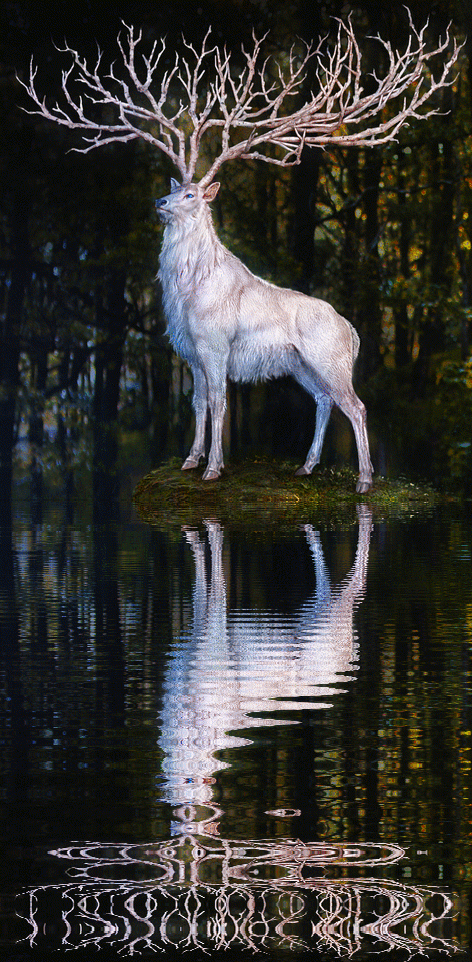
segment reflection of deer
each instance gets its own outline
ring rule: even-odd
[[[332,590],[318,532],[310,525],[303,527],[316,573],[316,590],[290,618],[282,618],[272,611],[228,611],[223,563],[223,529],[217,521],[205,521],[212,569],[207,577],[205,543],[197,530],[187,529],[185,534],[195,560],[195,581],[193,601],[193,618],[189,632],[176,641],[166,674],[160,743],[165,752],[163,771],[168,781],[165,797],[174,805],[211,801],[211,774],[227,765],[214,757],[215,752],[227,747],[247,744],[247,740],[226,734],[231,731],[278,724],[276,717],[254,718],[248,713],[293,709],[326,707],[326,697],[340,691],[340,683],[349,682],[356,667],[357,655],[353,629],[353,611],[364,596],[372,520],[369,508],[361,504],[359,511],[359,534],[355,560],[351,571],[338,589]]]

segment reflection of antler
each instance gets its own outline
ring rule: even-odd
[[[281,838],[276,840],[231,840],[182,833],[176,838],[146,845],[89,843],[53,850],[50,854],[71,863],[73,878],[88,882],[103,882],[119,873],[126,876],[128,868],[139,864],[141,880],[175,885],[184,878],[192,884],[201,884],[210,878],[214,884],[231,884],[235,881],[252,883],[272,878],[281,886],[290,885],[311,886],[313,875],[321,869],[338,869],[351,873],[353,868],[373,868],[384,867],[400,862],[405,856],[405,849],[399,845],[373,842],[352,845],[334,843],[304,843],[299,840]],[[196,816],[197,808],[189,805],[186,810],[176,810],[175,814],[180,817]],[[206,820],[198,825],[200,829],[206,824]],[[186,820],[185,829],[190,826]],[[213,809],[209,807],[204,814]]]
[[[363,504],[358,512],[359,522],[358,543],[354,565],[344,581],[337,589],[331,586],[319,534],[310,524],[303,529],[312,556],[316,579],[316,590],[288,620],[270,610],[228,610],[223,558],[223,527],[216,521],[205,521],[206,539],[195,529],[184,528],[185,537],[192,550],[195,566],[192,625],[182,638],[176,640],[166,672],[161,727],[160,745],[164,749],[163,772],[168,777],[164,795],[171,804],[207,803],[212,800],[211,776],[227,764],[214,756],[218,749],[246,745],[248,740],[227,732],[278,724],[277,710],[327,707],[326,697],[340,692],[340,683],[350,683],[356,666],[356,647],[353,634],[353,613],[364,596],[372,522],[371,511]],[[254,712],[270,713],[272,717],[252,718]],[[206,553],[207,543],[210,550],[208,571]]]
[[[316,945],[348,958],[358,951],[374,952],[399,948],[412,955],[430,948],[450,952],[460,948],[454,940],[455,905],[447,892],[425,886],[405,885],[397,881],[353,878],[358,873],[385,871],[405,858],[405,850],[399,845],[372,842],[347,845],[332,843],[303,843],[294,839],[258,840],[230,840],[183,833],[172,839],[150,844],[83,843],[50,852],[65,863],[71,881],[63,885],[38,887],[26,894],[26,907],[17,913],[28,924],[29,934],[23,939],[33,948],[47,948],[50,930],[56,946],[59,937],[65,949],[120,947],[121,956],[134,955],[144,950],[197,949],[210,953],[220,949],[293,950],[308,952]],[[190,825],[202,827],[219,812],[188,806],[175,811],[188,830]]]
[[[51,934],[55,945],[60,938],[64,949],[117,948],[123,957],[137,954],[145,949],[156,952],[177,949],[198,949],[209,953],[230,948],[241,950],[251,948],[254,952],[287,949],[309,952],[315,948],[328,949],[338,956],[350,957],[359,951],[374,953],[402,949],[408,956],[433,950],[451,954],[461,948],[455,939],[455,907],[447,892],[392,881],[343,879],[339,881],[318,879],[309,886],[289,885],[281,886],[278,882],[243,884],[237,882],[226,885],[174,883],[170,885],[123,882],[85,882],[36,888],[27,893],[27,905],[17,913],[28,925],[29,933],[23,940],[32,949],[48,949]],[[133,864],[134,871],[139,870],[140,863],[137,859]],[[182,877],[188,866],[182,861]]]

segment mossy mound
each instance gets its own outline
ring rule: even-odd
[[[429,514],[437,503],[438,495],[429,487],[415,485],[405,480],[392,481],[382,478],[377,478],[369,494],[358,495],[355,489],[357,477],[350,469],[318,469],[309,477],[294,477],[296,465],[290,462],[276,462],[260,460],[231,463],[217,481],[202,482],[203,469],[181,472],[181,463],[175,459],[164,464],[144,477],[136,486],[134,498],[140,517],[151,523],[178,522],[182,524],[196,524],[204,518],[213,517],[225,523],[243,524],[252,521],[257,514],[258,520],[271,525],[290,524],[311,521],[354,519],[356,504],[369,504],[376,518],[410,516],[414,514]]]

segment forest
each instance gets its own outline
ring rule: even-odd
[[[94,60],[98,47],[113,61],[122,24],[140,29],[149,48],[164,38],[170,62],[185,40],[198,49],[211,24],[213,41],[237,57],[254,36],[263,38],[264,52],[277,65],[294,43],[336,37],[337,18],[350,19],[363,54],[367,88],[372,72],[380,68],[377,34],[399,51],[407,46],[410,23],[403,3],[291,0],[274,4],[261,0],[157,0],[98,2],[4,0],[0,8],[0,51],[2,128],[0,218],[0,478],[5,493],[14,482],[19,444],[27,441],[31,491],[41,494],[45,466],[52,460],[59,465],[64,486],[73,487],[78,465],[86,459],[93,467],[95,490],[113,497],[115,465],[124,444],[141,436],[151,445],[153,464],[187,453],[192,420],[191,377],[168,343],[156,276],[162,232],[153,201],[168,192],[169,178],[177,173],[164,155],[140,139],[79,153],[77,133],[27,112],[31,105],[20,81],[28,79],[31,57],[37,69],[36,84],[43,97],[57,99],[66,62],[63,43]],[[219,236],[258,276],[327,300],[356,326],[362,341],[354,385],[367,408],[372,454],[376,474],[425,478],[445,487],[468,491],[472,485],[472,48],[468,0],[409,0],[412,22],[434,48],[448,31],[462,46],[450,83],[437,92],[434,117],[402,126],[395,141],[373,147],[304,147],[298,164],[284,167],[241,158],[218,171],[221,188],[212,209]],[[257,385],[230,385],[225,443],[231,455],[303,459],[313,433],[314,403],[290,380]],[[349,431],[337,416],[323,457],[336,460],[336,444],[343,446],[342,459],[355,456]],[[318,82],[314,63],[303,82],[307,92]]]

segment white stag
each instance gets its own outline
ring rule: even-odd
[[[359,454],[358,492],[369,490],[372,479],[364,406],[352,388],[352,371],[360,340],[351,325],[326,302],[269,284],[256,277],[218,241],[207,206],[219,189],[213,178],[223,163],[238,158],[254,158],[285,167],[299,163],[303,147],[372,146],[392,141],[406,122],[439,112],[437,92],[452,82],[451,71],[461,48],[448,34],[432,51],[426,46],[426,27],[416,30],[410,16],[408,44],[401,52],[379,37],[384,70],[369,77],[368,91],[363,87],[361,54],[350,20],[339,24],[334,48],[294,47],[276,60],[262,59],[262,40],[254,38],[251,51],[243,47],[237,64],[227,51],[208,46],[209,30],[199,51],[183,40],[185,55],[176,54],[172,67],[165,69],[168,52],[164,41],[154,44],[148,56],[138,50],[143,35],[128,26],[126,41],[117,37],[123,63],[104,69],[100,52],[93,68],[70,47],[64,47],[73,60],[61,79],[66,101],[48,106],[35,89],[36,70],[31,63],[29,81],[23,84],[36,106],[32,112],[83,133],[84,152],[105,144],[142,138],[164,153],[180,172],[182,183],[173,182],[170,195],[156,202],[159,215],[165,224],[159,275],[162,284],[169,336],[175,348],[190,365],[194,377],[195,439],[183,468],[195,468],[205,453],[205,427],[209,408],[213,435],[204,479],[217,479],[223,467],[222,436],[227,378],[248,381],[290,374],[316,399],[317,413],[314,440],[299,474],[309,474],[319,459],[332,404],[336,403],[352,422]],[[308,64],[315,57],[316,89],[301,106],[289,110],[305,81]],[[210,168],[194,183],[203,140],[212,138]],[[401,104],[397,111],[388,107],[394,99]],[[440,62],[436,77],[432,66],[435,59]],[[222,147],[215,157],[215,136]]]
[[[287,289],[282,289],[257,277],[218,240],[207,204],[216,196],[219,184],[214,182],[209,187],[173,181],[171,194],[155,202],[165,227],[159,271],[169,335],[175,349],[190,364],[194,382],[193,402],[196,419],[195,439],[182,469],[195,468],[204,455],[207,411],[211,414],[211,448],[203,479],[212,481],[220,475],[223,465],[222,433],[226,402],[226,378],[240,383],[291,375],[308,391],[317,403],[315,435],[304,465],[296,472],[307,476],[319,462],[324,436],[334,401],[352,422],[358,450],[360,472],[357,487],[358,492],[366,492],[372,484],[372,467],[369,454],[365,407],[354,391],[352,384],[353,365],[359,350],[359,337],[351,324],[324,301]]]

